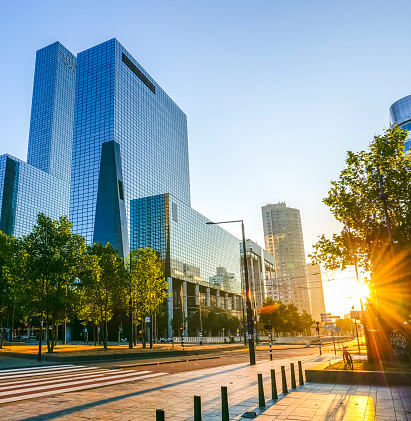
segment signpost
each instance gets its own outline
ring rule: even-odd
[[[272,361],[272,325],[270,324],[266,324],[265,323],[264,328],[269,331],[269,347],[270,361]]]

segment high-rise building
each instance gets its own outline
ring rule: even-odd
[[[125,258],[131,248],[149,247],[157,251],[169,284],[168,317],[161,329],[164,334],[172,335],[170,321],[184,312],[186,324],[185,335],[198,333],[187,321],[192,313],[198,312],[201,302],[203,310],[239,314],[241,293],[240,256],[237,238],[217,225],[207,225],[208,219],[190,207],[190,193],[187,118],[183,112],[120,43],[115,38],[74,56],[58,42],[37,51],[27,164],[8,155],[0,155],[0,229],[7,234],[18,236],[28,234],[36,223],[37,215],[41,212],[55,219],[69,214],[74,231],[84,236],[88,244],[109,242]]]
[[[54,219],[69,214],[70,171],[71,165],[73,120],[74,114],[76,59],[64,46],[57,42],[38,50],[36,57],[28,153],[28,164],[7,154],[0,156],[0,230],[9,235],[21,236],[28,234],[36,223],[38,214],[42,213]]]
[[[315,321],[321,321],[321,313],[326,313],[325,307],[323,287],[322,279],[321,274],[321,268],[319,264],[313,265],[311,263],[307,263],[307,270],[308,282],[310,293],[311,313]]]
[[[169,287],[167,335],[172,336],[170,321],[178,318],[184,309],[186,323],[191,313],[199,311],[199,299],[208,311],[214,307],[228,311],[238,311],[241,288],[238,239],[217,225],[205,225],[209,220],[191,208],[187,124],[186,116],[149,74],[115,38],[78,54],[70,206],[70,217],[75,231],[86,238],[87,243],[111,243],[122,256],[127,256],[129,249],[149,247],[157,251],[163,264]],[[187,326],[186,335],[195,333]]]
[[[411,94],[398,100],[392,104],[389,110],[389,120],[390,128],[397,126],[404,130],[406,132],[408,132],[408,136],[404,144],[404,151],[406,152],[410,149],[411,143],[410,130],[411,132]]]
[[[275,260],[274,256],[261,247],[256,243],[248,239],[247,238],[246,243],[247,262],[249,283],[251,299],[254,308],[259,309],[266,298],[272,296],[273,289],[276,285],[275,278]],[[244,264],[243,242],[241,240],[240,245],[240,251],[242,260],[242,264]],[[243,283],[243,291],[246,289]]]
[[[305,254],[304,250],[303,237],[300,213],[298,209],[287,207],[285,203],[279,203],[275,204],[268,204],[262,207],[262,216],[266,250],[274,256],[276,261],[276,274],[275,285],[273,291],[273,299],[280,300],[286,304],[293,303],[298,307],[300,311],[305,310],[309,313],[311,312],[309,290],[307,278]]]
[[[190,206],[190,196],[187,117],[144,69],[115,38],[78,54],[77,61],[78,66],[74,131],[70,215],[75,231],[85,237],[88,243],[99,241],[103,243],[109,242],[124,255],[128,254],[130,233],[130,201],[140,198],[168,193]],[[116,173],[119,195],[117,204],[113,204],[113,200],[117,201],[116,185],[112,191],[107,185],[103,169],[108,166]],[[104,150],[103,145],[107,142],[114,142],[114,146]],[[115,238],[110,234],[114,231],[118,232]]]

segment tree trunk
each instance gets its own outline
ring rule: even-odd
[[[143,348],[146,348],[146,329],[145,316],[142,320],[142,340]]]
[[[97,326],[95,323],[93,327],[93,332],[94,346],[97,346]]]
[[[3,347],[4,335],[4,330],[3,326],[4,324],[4,320],[5,319],[1,318],[0,331],[0,349],[4,348]]]
[[[107,346],[108,340],[108,328],[107,319],[105,319],[104,322],[104,340],[103,338],[104,344],[104,349],[107,349],[108,345]]]

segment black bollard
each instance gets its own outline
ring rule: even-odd
[[[296,389],[296,383],[295,372],[294,363],[290,363],[291,375],[291,385],[292,389]]]
[[[298,361],[299,375],[299,384],[300,386],[304,385],[304,381],[302,367],[302,362],[300,361]]]
[[[228,398],[227,387],[223,386],[221,386],[221,390],[222,406],[222,421],[229,421],[229,417]]]
[[[276,381],[275,369],[271,369],[271,380],[272,398],[273,400],[277,400],[278,399],[278,395]]]
[[[156,412],[156,421],[164,421],[165,419],[164,410],[160,409],[157,409]]]
[[[202,421],[201,408],[201,396],[194,396],[194,421]]]
[[[265,407],[265,401],[263,385],[263,381],[262,374],[258,374],[258,389],[259,403],[259,407]]]
[[[286,379],[285,366],[281,366],[282,380],[282,389],[284,394],[287,394],[288,392],[287,380]]]

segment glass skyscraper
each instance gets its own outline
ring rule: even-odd
[[[389,112],[389,118],[390,128],[397,126],[404,130],[406,132],[408,132],[408,136],[404,144],[404,151],[407,152],[409,151],[411,144],[411,139],[410,135],[411,127],[411,95],[405,97],[400,99],[391,105]]]
[[[89,245],[96,242],[109,243],[124,257],[128,256],[130,248],[150,247],[159,253],[169,285],[168,320],[162,331],[172,336],[170,322],[174,313],[184,311],[187,321],[191,313],[198,312],[199,303],[210,310],[234,312],[238,315],[241,289],[240,256],[237,238],[218,226],[206,224],[209,220],[191,208],[187,124],[187,117],[155,81],[115,38],[80,53],[76,57],[58,42],[37,51],[27,163],[7,155],[0,156],[0,229],[7,234],[18,236],[28,234],[36,223],[37,215],[41,212],[55,219],[68,214],[75,232],[84,236]]]
[[[0,156],[0,230],[9,235],[21,236],[29,233],[35,224],[39,213],[43,213],[54,219],[69,213],[69,201],[73,122],[76,69],[76,59],[61,43],[57,42],[37,51],[33,92],[28,153],[28,163],[24,162],[7,154]]]
[[[71,180],[70,217],[76,232],[84,236],[89,244],[110,242],[123,256],[127,256],[130,249],[149,247],[157,251],[164,267],[169,286],[168,321],[172,319],[177,307],[183,309],[187,319],[191,311],[198,311],[199,300],[204,301],[203,306],[222,308],[229,311],[238,311],[241,288],[238,239],[218,226],[206,225],[208,219],[191,208],[187,124],[187,117],[147,72],[115,38],[78,54],[77,59],[76,102],[74,117],[73,154]],[[166,330],[171,337],[171,327],[168,322]],[[183,293],[184,301],[179,300],[181,289]]]
[[[78,67],[74,129],[70,216],[76,231],[85,237],[89,244],[97,240],[103,243],[110,241],[119,250],[126,250],[129,236],[130,201],[139,198],[166,193],[170,193],[190,206],[190,196],[187,121],[186,116],[181,110],[141,66],[115,38],[78,54]],[[125,205],[126,221],[122,220],[122,230],[127,225],[127,236],[121,233],[122,245],[114,242],[100,230],[99,226],[106,227],[113,222],[113,211],[98,202],[99,191],[103,195],[104,184],[99,183],[99,177],[101,173],[102,145],[110,140],[118,144],[122,172],[120,205]],[[106,217],[98,217],[100,225],[96,226],[96,212]]]

